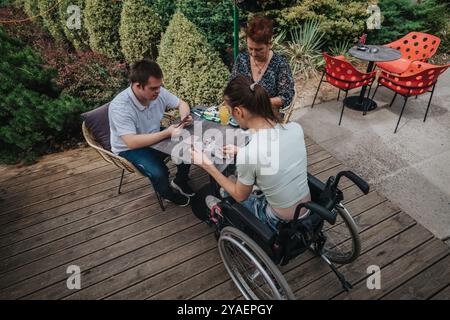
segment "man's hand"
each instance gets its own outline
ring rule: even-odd
[[[170,139],[172,136],[176,136],[174,137],[181,135],[182,131],[184,128],[185,124],[180,124],[182,125],[174,124],[176,125],[172,125],[165,129],[164,131]]]
[[[184,118],[183,117],[182,121],[184,120],[183,125],[184,123],[185,128],[186,127],[190,126],[193,122],[193,118],[191,114],[189,114]]]

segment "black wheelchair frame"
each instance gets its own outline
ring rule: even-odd
[[[302,203],[297,207],[292,221],[277,225],[279,230],[275,231],[261,221],[244,207],[229,197],[225,198],[211,210],[208,223],[216,227],[215,236],[219,240],[223,229],[231,226],[241,231],[252,239],[270,258],[275,265],[284,265],[308,249],[325,261],[340,281],[344,290],[348,291],[352,286],[337,269],[324,252],[324,246],[327,240],[322,230],[325,221],[334,226],[338,213],[334,209],[341,204],[344,198],[342,192],[338,187],[339,182],[342,177],[346,177],[354,183],[366,195],[369,191],[369,185],[361,178],[351,171],[342,171],[331,177],[324,183],[308,173],[308,182],[312,200],[307,203]],[[301,208],[310,209],[310,214],[305,218],[298,219]],[[354,257],[348,263],[354,260],[359,254],[360,247],[359,242]]]

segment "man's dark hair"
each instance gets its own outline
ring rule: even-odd
[[[149,77],[154,77],[158,79],[162,79],[163,75],[162,70],[156,62],[144,59],[137,62],[132,65],[129,72],[129,79],[131,83],[139,83],[143,88],[148,82]]]

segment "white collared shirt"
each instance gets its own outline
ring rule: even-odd
[[[113,153],[118,154],[129,149],[120,136],[130,134],[143,134],[160,132],[160,123],[166,109],[172,109],[178,107],[180,99],[166,89],[161,87],[160,93],[156,99],[150,102],[148,106],[142,105],[135,95],[130,86],[117,95],[111,102],[109,108],[109,118],[111,138],[111,148]]]

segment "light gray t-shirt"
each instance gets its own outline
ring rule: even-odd
[[[257,185],[265,195],[269,204],[275,208],[289,208],[309,194],[309,189],[307,181],[307,156],[303,130],[301,126],[297,123],[292,122],[284,125],[277,124],[274,129],[267,129],[259,130],[251,135],[251,140],[244,148],[240,149],[237,155],[237,166],[238,180],[245,185]]]
[[[149,106],[143,106],[136,97],[131,88],[132,87],[128,87],[113,99],[109,106],[110,139],[112,152],[116,154],[129,149],[120,136],[131,134],[143,134],[160,132],[160,123],[166,109],[177,108],[180,99],[161,86],[160,93],[156,99],[150,102]]]

